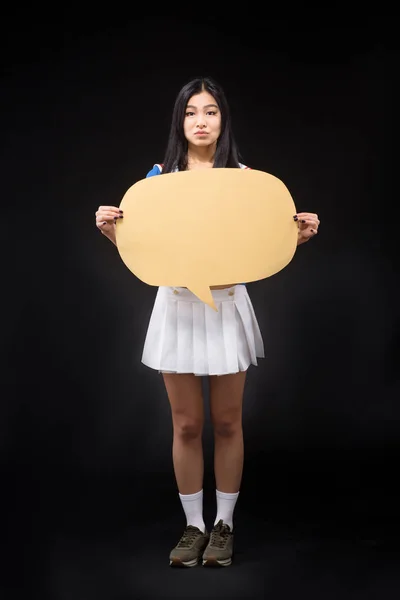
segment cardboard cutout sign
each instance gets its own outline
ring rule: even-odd
[[[133,274],[148,285],[159,286],[187,287],[204,302],[216,310],[209,286],[225,285],[255,281],[269,277],[281,270],[291,261],[296,251],[298,228],[293,219],[296,209],[290,193],[281,180],[265,172],[247,169],[209,168],[180,172],[170,173],[141,180],[130,187],[123,197],[120,205],[125,217],[118,221],[116,229],[117,248],[124,263]]]

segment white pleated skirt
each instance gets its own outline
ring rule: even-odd
[[[257,359],[265,357],[263,340],[253,307],[245,285],[236,285],[222,290],[212,290],[217,312],[203,302],[188,289],[181,287],[159,287],[150,319],[143,350],[142,363],[160,372],[179,373],[192,373],[199,376],[231,374],[247,370],[250,365],[258,365]]]

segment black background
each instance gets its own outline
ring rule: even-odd
[[[217,15],[211,6],[189,5],[161,11],[154,6],[137,14],[113,7],[14,8],[3,20],[2,88],[3,272],[3,383],[1,428],[3,544],[8,559],[2,581],[7,598],[49,597],[53,600],[149,598],[292,598],[398,598],[399,585],[397,554],[400,377],[398,372],[399,312],[396,199],[392,190],[394,51],[391,17],[359,16],[352,21],[336,12],[295,19],[263,17],[257,8]],[[300,247],[291,263],[279,274],[247,286],[266,342],[267,358],[249,370],[244,403],[245,471],[235,519],[237,557],[233,567],[216,573],[198,569],[178,573],[168,568],[168,554],[185,525],[172,470],[170,410],[161,377],[139,362],[156,290],[132,276],[113,247],[96,229],[94,212],[100,204],[118,205],[125,191],[163,158],[175,96],[183,83],[197,75],[211,75],[223,85],[231,106],[235,134],[245,165],[272,173],[286,183],[299,211],[317,212],[321,221],[319,237]],[[207,421],[205,435],[205,516],[209,527],[215,511],[211,428]]]

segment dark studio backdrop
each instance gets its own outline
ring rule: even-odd
[[[392,71],[389,24],[379,19],[336,25],[317,18],[317,25],[262,19],[255,15],[209,16],[189,10],[180,16],[150,16],[64,11],[58,18],[42,11],[13,13],[5,22],[6,46],[3,58],[3,295],[7,302],[3,314],[3,382],[1,430],[4,546],[10,560],[2,581],[12,598],[28,588],[42,598],[69,599],[149,597],[124,595],[122,589],[142,590],[144,576],[131,557],[148,524],[153,526],[151,537],[162,545],[161,568],[184,523],[172,469],[170,411],[161,376],[141,364],[140,357],[156,290],[140,281],[124,266],[115,247],[96,230],[94,214],[100,204],[118,205],[127,189],[163,158],[174,100],[180,86],[195,75],[210,75],[222,83],[231,106],[235,134],[244,164],[274,174],[287,185],[299,211],[317,212],[321,220],[319,237],[299,247],[291,263],[274,277],[247,285],[265,340],[267,358],[249,370],[244,400],[245,466],[242,489],[235,515],[245,563],[257,543],[247,532],[258,527],[279,539],[295,537],[360,540],[378,547],[392,539],[398,520],[399,399],[398,344],[399,295],[397,290],[396,215],[390,211]],[[211,431],[208,417],[204,436],[206,461],[205,514],[209,525],[215,511]]]

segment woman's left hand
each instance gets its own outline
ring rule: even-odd
[[[304,212],[299,212],[294,216],[294,220],[298,223],[299,232],[298,230],[298,245],[308,241],[318,233],[318,229],[320,224],[320,221],[317,214]]]

